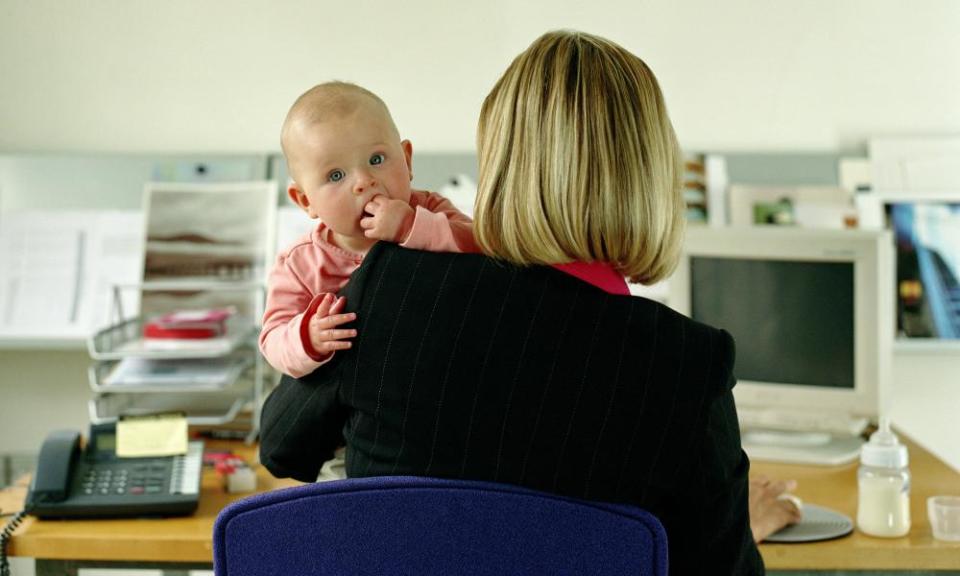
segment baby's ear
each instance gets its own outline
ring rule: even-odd
[[[410,180],[413,181],[412,160],[412,143],[408,140],[401,140],[401,146],[403,150],[405,159],[407,166]]]
[[[310,204],[309,199],[307,196],[299,187],[295,182],[291,182],[288,186],[287,190],[288,196],[293,203],[300,207],[309,214],[309,208]]]

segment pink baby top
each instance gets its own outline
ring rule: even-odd
[[[270,364],[279,371],[297,377],[310,373],[333,356],[322,357],[311,347],[307,331],[310,319],[326,293],[336,293],[346,282],[362,261],[364,254],[348,251],[333,245],[329,240],[330,229],[321,222],[316,229],[300,238],[278,256],[268,279],[268,294],[259,342],[261,351]],[[479,252],[474,239],[471,220],[453,206],[451,202],[438,194],[413,190],[409,204],[415,208],[415,216],[408,238],[400,245],[409,248],[441,252]]]

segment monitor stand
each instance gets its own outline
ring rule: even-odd
[[[743,449],[752,460],[831,466],[841,465],[856,461],[859,457],[861,445],[865,442],[858,436],[847,435],[825,432],[812,432],[754,429],[743,431],[741,440]]]

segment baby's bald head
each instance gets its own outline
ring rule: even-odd
[[[399,133],[385,104],[377,95],[362,87],[346,82],[334,81],[316,85],[301,95],[291,107],[284,121],[281,133],[281,147],[286,158],[291,176],[296,180],[296,170],[298,146],[302,139],[304,132],[330,119],[343,118],[359,112],[368,115],[381,116],[399,141]]]

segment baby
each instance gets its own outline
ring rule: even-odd
[[[320,223],[314,230],[280,253],[268,279],[268,294],[259,344],[263,354],[273,367],[296,378],[310,373],[330,359],[335,351],[349,348],[357,330],[342,327],[356,318],[355,313],[342,313],[346,299],[334,295],[347,281],[371,246],[378,240],[396,242],[408,248],[450,252],[477,252],[470,219],[439,194],[411,189],[412,144],[401,139],[387,107],[380,98],[362,87],[342,82],[329,82],[313,87],[297,99],[286,116],[281,133],[281,143],[291,179],[287,192],[291,200]]]

